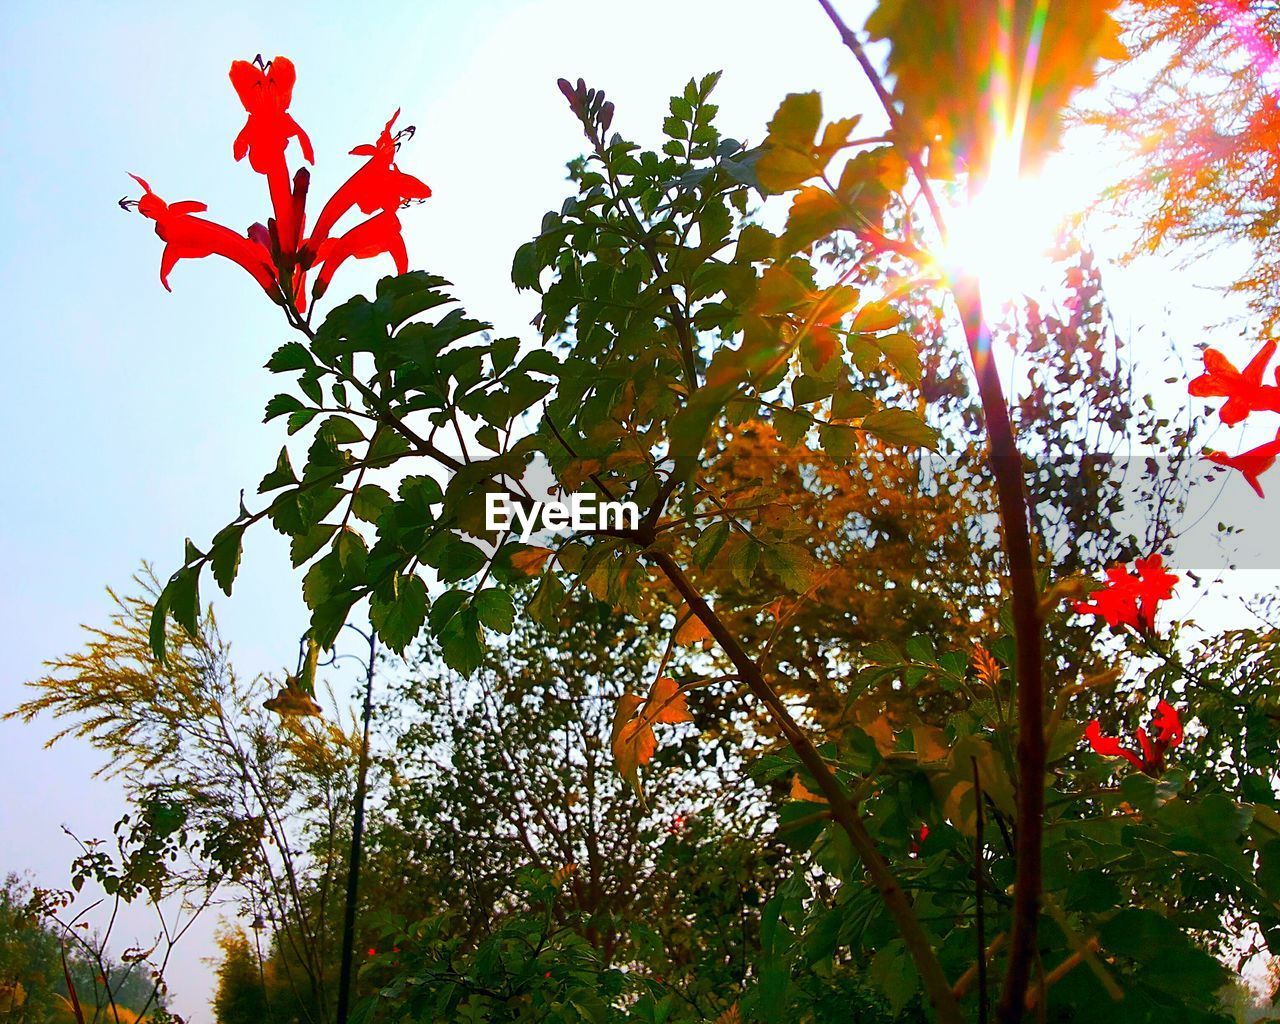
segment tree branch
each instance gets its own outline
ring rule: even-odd
[[[924,985],[925,991],[940,1024],[961,1024],[963,1019],[956,1000],[929,939],[904,892],[868,832],[856,808],[813,743],[763,676],[759,667],[695,587],[672,556],[666,552],[650,550],[645,553],[660,568],[727,655],[754,696],[763,703],[798,756],[803,766],[814,778],[831,807],[831,815],[846,832],[898,928]]]
[[[1031,541],[1029,512],[1018,449],[997,368],[991,354],[991,339],[983,314],[978,282],[969,274],[952,282],[952,290],[959,310],[983,408],[1010,579],[1015,640],[1018,725],[1017,829],[1015,839],[1016,870],[1009,960],[998,1011],[999,1024],[1017,1024],[1022,1019],[1036,937],[1041,897],[1045,755],[1042,631]],[[829,0],[818,0],[884,106],[895,137],[902,139],[902,120],[883,81],[856,34],[842,20]],[[913,172],[941,236],[946,237],[946,221],[919,154],[898,145]]]

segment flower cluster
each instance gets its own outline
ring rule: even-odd
[[[1207,348],[1203,354],[1204,372],[1189,383],[1188,392],[1195,397],[1221,397],[1227,399],[1218,412],[1223,424],[1234,425],[1246,420],[1251,413],[1261,411],[1280,412],[1280,366],[1275,372],[1276,384],[1265,384],[1262,379],[1277,350],[1277,342],[1269,339],[1242,370],[1238,369],[1217,349]],[[1234,456],[1221,451],[1206,451],[1205,457],[1218,465],[1238,470],[1260,497],[1264,496],[1259,477],[1271,468],[1280,452],[1280,432],[1275,439]]]
[[[1100,722],[1095,719],[1086,726],[1085,736],[1094,751],[1105,756],[1122,757],[1145,774],[1158,776],[1164,770],[1164,756],[1168,750],[1181,744],[1183,737],[1183,729],[1177,710],[1166,701],[1162,700],[1157,705],[1156,713],[1151,723],[1152,735],[1140,726],[1134,734],[1138,749],[1124,746],[1119,738],[1102,736]]]
[[[1128,625],[1140,633],[1146,633],[1153,629],[1156,611],[1160,602],[1171,597],[1179,577],[1165,570],[1162,557],[1157,554],[1135,560],[1133,572],[1124,564],[1110,567],[1107,571],[1107,579],[1103,586],[1089,595],[1088,600],[1076,600],[1073,605],[1077,612],[1099,616],[1114,628]]]
[[[178,260],[220,255],[244,268],[274,301],[302,311],[307,305],[306,274],[317,269],[310,298],[321,298],[338,268],[349,259],[365,259],[389,253],[399,273],[407,272],[408,260],[397,211],[407,203],[428,198],[432,192],[425,183],[395,166],[398,144],[414,130],[410,127],[392,134],[399,110],[388,120],[376,142],[355,147],[350,153],[366,161],[326,202],[309,233],[306,229],[306,201],[311,172],[304,166],[290,176],[285,150],[295,138],[306,163],[315,163],[310,139],[289,112],[297,72],[288,58],[278,56],[270,62],[236,60],[230,67],[230,80],[246,112],[246,123],[232,144],[236,162],[248,157],[250,168],[266,177],[273,213],[265,225],[255,222],[244,235],[198,215],[208,207],[197,201],[164,202],[143,178],[131,175],[144,190],[141,199],[121,201],[155,223],[156,234],[166,243],[160,267],[160,282],[169,290],[168,275]],[[333,231],[345,214],[357,208],[368,217],[340,234]]]

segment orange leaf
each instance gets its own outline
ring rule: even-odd
[[[656,748],[656,739],[646,718],[636,716],[636,712],[644,702],[637,694],[625,693],[619,698],[616,708],[611,737],[611,747],[617,769],[622,778],[642,797],[638,775],[638,767],[650,760]]]
[[[686,609],[685,616],[678,627],[676,634],[676,643],[680,645],[691,645],[710,642],[712,638],[704,623],[695,615]]]
[[[798,774],[793,776],[790,794],[791,799],[805,802],[816,803],[828,803],[826,798],[809,790],[804,784]]]
[[[977,679],[984,684],[994,689],[998,686],[1001,676],[1001,669],[999,664],[993,656],[980,644],[975,644],[972,656],[972,663]]]
[[[685,695],[681,693],[674,679],[665,676],[657,679],[651,689],[646,706],[645,717],[649,722],[664,723],[676,723],[689,722],[693,720],[689,712]]]
[[[511,554],[510,561],[512,568],[529,576],[537,575],[554,552],[549,548],[533,546],[517,550]]]

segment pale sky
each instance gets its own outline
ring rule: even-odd
[[[249,277],[225,261],[183,262],[171,275],[172,295],[157,282],[161,244],[143,219],[123,214],[114,203],[132,189],[129,170],[147,178],[163,198],[205,200],[213,218],[240,228],[266,215],[263,179],[231,161],[231,143],[245,116],[225,76],[231,59],[286,54],[299,68],[292,111],[316,144],[311,195],[323,198],[357,166],[348,149],[372,139],[396,107],[419,131],[399,160],[433,187],[433,199],[403,214],[412,266],[449,277],[471,314],[530,340],[535,303],[509,285],[511,255],[567,193],[563,165],[583,148],[579,131],[554,81],[582,76],[616,102],[615,128],[656,146],[668,96],[692,76],[724,70],[717,93],[724,133],[755,142],[784,93],[820,89],[827,113],[873,112],[870,95],[816,3],[721,0],[478,0],[474,2],[159,5],[9,1],[1,14],[0,255],[6,399],[0,409],[8,500],[0,527],[0,561],[7,580],[0,594],[0,710],[14,707],[43,660],[80,646],[78,623],[102,623],[109,611],[104,585],[123,587],[144,557],[164,576],[178,564],[187,534],[201,544],[234,515],[240,487],[252,492],[284,435],[280,423],[260,424],[263,402],[278,389],[261,364],[288,332]],[[43,751],[51,724],[0,723],[0,872],[30,870],[41,885],[64,886],[73,850],[58,828],[64,822],[83,836],[107,835],[123,809],[117,787],[88,778],[100,761],[88,746],[69,742]],[[285,546],[273,532],[251,533],[233,599],[218,599],[219,618],[243,672],[276,670],[292,661],[306,619]],[[1222,283],[1227,265],[1208,261],[1183,273],[1158,260],[1109,276],[1124,322],[1171,330],[1188,350],[1225,307],[1194,285]],[[170,972],[175,1008],[192,1022],[209,1023],[211,917],[179,948]],[[342,271],[329,295],[340,299],[390,271],[389,260]],[[1081,169],[1106,155],[1085,149],[1070,156]],[[860,3],[844,3],[847,20],[860,24]]]

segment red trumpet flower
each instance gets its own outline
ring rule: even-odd
[[[1217,465],[1240,471],[1259,497],[1265,497],[1259,479],[1262,474],[1272,468],[1280,451],[1280,432],[1276,439],[1234,456],[1221,451],[1206,451],[1203,457]]]
[[[357,225],[341,236],[325,240],[319,247],[317,258],[321,265],[313,291],[314,299],[322,297],[338,267],[349,258],[366,259],[384,253],[390,254],[394,258],[398,274],[404,274],[408,268],[408,259],[398,216],[393,209],[378,214]]]
[[[398,109],[386,124],[376,143],[360,145],[351,150],[351,155],[368,156],[369,160],[339,188],[324,206],[307,241],[303,261],[307,266],[319,259],[319,250],[340,218],[354,206],[366,214],[396,211],[405,200],[429,198],[432,194],[430,187],[414,176],[400,170],[395,164],[396,140],[390,130],[400,114]]]
[[[137,202],[121,200],[156,221],[157,234],[167,242],[160,278],[168,289],[167,274],[178,259],[220,254],[244,266],[277,302],[290,302],[298,312],[306,308],[304,278],[313,263],[320,267],[314,293],[317,298],[326,291],[336,270],[348,259],[364,259],[387,252],[393,257],[398,274],[408,271],[408,260],[397,211],[406,200],[428,198],[432,191],[423,181],[397,168],[395,160],[398,141],[407,132],[391,135],[399,111],[387,122],[375,143],[356,147],[352,154],[369,158],[325,204],[311,238],[305,238],[305,206],[311,177],[304,166],[290,178],[286,150],[291,139],[297,138],[305,161],[315,161],[310,139],[288,111],[297,74],[291,60],[279,56],[270,62],[234,60],[228,75],[248,116],[232,147],[237,162],[247,156],[251,167],[267,177],[273,212],[265,224],[255,223],[245,236],[216,223],[192,216],[207,209],[203,204],[188,201],[169,205],[154,195],[145,181],[137,177],[146,194]],[[345,213],[357,207],[370,217],[339,236],[331,237],[332,230]]]
[[[1183,737],[1183,729],[1177,710],[1166,701],[1162,700],[1157,705],[1156,713],[1151,723],[1154,739],[1140,726],[1134,734],[1138,747],[1137,751],[1124,746],[1119,738],[1103,736],[1099,720],[1092,720],[1086,728],[1085,735],[1091,747],[1095,752],[1105,756],[1122,757],[1145,774],[1157,776],[1164,770],[1164,756],[1168,750],[1181,744]]]
[[[1159,602],[1171,597],[1179,577],[1164,570],[1162,557],[1158,554],[1135,560],[1135,571],[1131,573],[1126,565],[1111,566],[1107,571],[1107,580],[1103,587],[1093,592],[1087,600],[1078,600],[1073,603],[1075,611],[1084,614],[1089,613],[1103,617],[1112,628],[1127,624],[1140,632],[1146,632],[1152,628]]]
[[[1263,346],[1241,372],[1218,350],[1208,347],[1203,354],[1205,372],[1188,384],[1189,394],[1195,397],[1227,397],[1219,412],[1222,422],[1229,425],[1244,421],[1251,412],[1260,410],[1280,411],[1280,387],[1264,385],[1261,380],[1277,348],[1277,341],[1269,340]],[[1280,369],[1276,380],[1280,384]]]
[[[206,204],[189,200],[169,204],[153,193],[146,179],[130,174],[144,188],[144,195],[137,203],[138,212],[154,221],[156,234],[166,243],[161,262],[160,277],[162,285],[169,291],[168,275],[179,259],[220,255],[235,262],[249,272],[274,300],[279,301],[278,282],[270,251],[258,241],[238,234],[229,228],[194,215],[208,210]]]
[[[288,112],[296,77],[295,65],[287,58],[279,56],[264,66],[241,60],[232,62],[229,77],[248,115],[245,125],[233,143],[233,156],[239,162],[247,153],[251,168],[266,176],[274,210],[279,249],[290,255],[297,251],[301,238],[303,223],[290,183],[285,152],[289,140],[297,136],[305,161],[314,164],[314,153],[308,136]]]
[[[248,115],[246,123],[233,143],[233,156],[237,162],[247,154],[254,170],[267,175],[275,162],[282,159],[289,139],[297,136],[306,162],[314,163],[314,152],[308,136],[288,112],[296,77],[296,68],[288,58],[279,56],[264,66],[243,60],[232,61],[229,77]]]

